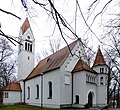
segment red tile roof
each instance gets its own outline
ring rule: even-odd
[[[106,65],[106,63],[103,56],[101,51],[99,47],[98,49],[95,60],[93,66],[94,67],[98,65]]]
[[[6,89],[5,87],[4,91],[21,91],[21,88],[20,83],[13,82],[9,82],[11,83],[8,83]]]
[[[24,33],[30,26],[28,18],[27,17],[23,24],[21,28],[22,28],[22,32],[24,35]]]
[[[86,70],[87,71],[96,73],[93,69],[89,68],[91,67],[87,65],[84,61],[80,59],[77,63],[73,70],[72,69],[72,73],[74,73],[80,71]]]
[[[53,54],[40,61],[38,64],[28,76],[26,79],[27,80],[37,76],[41,75],[41,73],[45,73],[52,70],[59,68],[64,62],[70,53],[67,46],[65,47]],[[69,45],[70,49],[72,50],[76,44],[78,40],[75,41]]]

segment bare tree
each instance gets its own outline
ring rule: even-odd
[[[113,89],[111,90],[115,91],[118,90],[117,105],[117,107],[120,107],[119,101],[120,99],[118,98],[120,98],[119,94],[120,88],[120,33],[119,35],[120,31],[119,23],[120,23],[117,13],[116,15],[117,17],[113,19],[110,19],[110,20],[106,26],[104,27],[108,29],[105,30],[107,30],[105,36],[103,38],[104,42],[105,41],[107,49],[106,50],[106,55],[108,59],[108,61],[111,61],[111,66],[110,64],[111,72],[111,76],[110,78],[111,82],[117,83],[115,84],[116,88],[115,86],[116,90],[112,85]]]
[[[41,54],[42,54],[43,57],[47,57],[47,56],[56,52],[59,50],[62,43],[62,41],[60,37],[58,38],[53,38],[49,37],[48,42],[46,45],[47,47],[44,48]]]
[[[10,82],[11,78],[11,77],[15,72],[15,68],[14,68],[16,64],[15,58],[14,60],[13,58],[14,52],[12,48],[9,44],[9,43],[5,38],[1,37],[0,38],[0,82],[1,86],[0,84],[1,87],[6,86],[4,85],[8,82]]]

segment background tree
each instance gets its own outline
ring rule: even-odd
[[[111,79],[111,85],[112,83],[113,82],[114,82],[114,86],[110,86],[112,87],[112,91],[111,91],[112,93],[116,91],[118,92],[115,94],[118,94],[117,101],[117,107],[120,107],[120,102],[119,104],[120,99],[118,98],[120,98],[119,94],[120,88],[120,25],[119,27],[120,23],[119,18],[118,19],[119,14],[115,13],[117,14],[114,13],[114,15],[112,14],[111,16],[115,16],[109,20],[105,26],[106,30],[105,28],[106,32],[104,36],[103,35],[103,40],[100,41],[104,42],[103,44],[106,48],[106,54],[109,62],[110,61],[111,63],[110,68],[111,72],[111,76],[110,81]]]
[[[11,81],[12,80],[12,76],[13,76],[15,72],[15,68],[16,62],[14,56],[13,58],[14,52],[8,41],[6,39],[2,37],[0,37],[0,87],[4,87],[6,84],[6,83]]]
[[[40,58],[44,58],[51,54],[52,54],[58,51],[61,47],[62,41],[60,37],[58,38],[54,38],[50,37],[47,39],[49,40],[45,42],[45,44],[44,48],[40,54],[38,55],[42,57]]]

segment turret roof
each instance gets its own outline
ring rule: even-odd
[[[97,52],[95,60],[93,66],[94,67],[98,65],[106,65],[106,63],[102,54],[100,47],[99,47]]]

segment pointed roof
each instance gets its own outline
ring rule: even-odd
[[[95,60],[93,66],[94,67],[98,65],[106,65],[106,63],[102,54],[100,47],[99,47],[97,52]]]
[[[72,73],[75,73],[76,72],[85,70],[90,72],[94,72],[95,74],[95,71],[94,70],[90,68],[91,67],[87,65],[84,61],[80,59],[77,63],[73,70],[72,69]]]
[[[24,33],[30,26],[28,18],[27,17],[23,24],[21,28],[22,30],[23,35]]]
[[[5,91],[21,91],[21,88],[20,83],[14,82],[10,82],[10,84],[9,82],[4,90]]]
[[[45,73],[49,71],[56,70],[54,69],[60,68],[65,61],[68,56],[69,56],[70,52],[68,48],[68,46],[65,47],[53,54],[45,58],[38,63],[38,64],[28,76],[25,80],[28,80],[37,76],[41,75],[41,73]],[[73,43],[69,44],[69,46],[71,50],[72,52],[72,50],[77,43],[78,40],[74,41]]]

